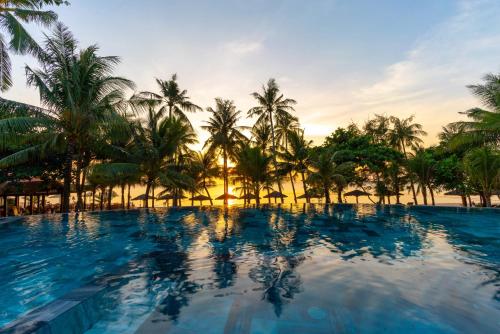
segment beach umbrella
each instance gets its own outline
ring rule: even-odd
[[[323,196],[324,195],[313,193],[310,194],[308,193],[306,198],[306,194],[301,195],[296,198],[299,199],[306,199],[308,196],[311,200],[311,198],[322,198]]]
[[[203,195],[199,195],[195,196],[189,199],[192,201],[200,201],[201,206],[202,204],[202,202],[208,200],[210,200],[210,197]]]
[[[183,195],[165,194],[160,196],[159,196],[155,199],[160,200],[164,200],[181,199],[186,199],[187,197]]]
[[[132,201],[145,201],[146,199],[146,194],[141,194],[143,195],[140,195],[132,199]]]
[[[280,191],[274,191],[264,196],[264,198],[287,198],[288,196],[284,194],[279,192]]]
[[[451,190],[453,191],[449,191],[445,193],[444,194],[444,195],[451,196],[460,196],[464,195],[464,192],[457,190]]]
[[[227,199],[227,200],[232,199],[238,199],[238,197],[234,195],[225,193],[221,195],[214,199],[218,200],[222,200]]]
[[[344,196],[354,196],[356,197],[356,201],[357,205],[359,203],[358,198],[361,196],[370,196],[371,194],[367,192],[360,190],[356,189],[356,190],[351,191],[344,194]]]
[[[251,193],[248,193],[244,195],[238,198],[244,200],[246,199],[247,200],[257,199],[257,196]]]

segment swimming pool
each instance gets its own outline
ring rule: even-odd
[[[32,217],[0,226],[0,329],[0,333],[43,331],[49,327],[55,333],[364,333],[493,333],[500,328],[500,210],[384,206],[326,206],[312,205],[256,208],[185,208],[150,211],[110,212]]]

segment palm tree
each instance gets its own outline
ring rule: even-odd
[[[274,165],[276,181],[280,192],[282,192],[282,187],[279,178],[278,167],[276,153],[276,141],[274,124],[276,119],[282,118],[294,110],[295,100],[287,98],[281,93],[279,87],[274,79],[270,79],[267,84],[267,86],[262,86],[262,94],[255,92],[251,94],[257,101],[258,106],[251,108],[248,112],[249,117],[257,116],[259,117],[257,122],[265,122],[270,124],[271,128],[272,150],[272,156]],[[281,198],[282,204],[283,202],[283,198]]]
[[[276,144],[282,146],[286,150],[287,148],[290,134],[303,131],[300,127],[299,123],[298,118],[288,113],[278,115],[276,122],[275,130],[276,138]]]
[[[270,168],[272,158],[263,151],[257,146],[253,147],[245,143],[238,152],[236,162],[236,168],[237,172],[250,182],[253,193],[255,196],[257,206],[260,204],[260,191],[265,188],[267,188],[271,177]]]
[[[346,175],[353,167],[351,163],[347,162],[339,164],[335,163],[336,153],[326,149],[320,149],[311,156],[310,165],[311,170],[308,179],[308,183],[315,185],[323,191],[326,203],[330,203],[330,191],[334,185],[343,189],[347,183]],[[341,189],[338,194],[341,203]]]
[[[464,159],[465,169],[470,178],[479,185],[485,202],[486,207],[491,207],[491,199],[492,191],[499,187],[500,187],[500,153],[496,150],[486,147],[474,149],[468,152]]]
[[[240,117],[241,111],[237,110],[233,101],[216,98],[215,101],[216,105],[214,109],[208,106],[207,111],[213,114],[202,128],[210,133],[210,137],[205,144],[209,151],[216,155],[222,155],[223,163],[224,194],[228,194],[228,159],[235,161],[238,146],[243,142],[248,141],[241,131],[246,127],[236,125]],[[224,198],[224,204],[227,204],[227,198]]]
[[[42,127],[49,127],[53,130],[42,143],[27,148],[0,160],[0,166],[14,165],[36,159],[42,159],[50,152],[62,152],[65,156],[64,185],[63,202],[61,208],[62,212],[69,211],[70,187],[72,176],[73,161],[77,160],[77,167],[81,170],[85,150],[96,134],[118,117],[124,105],[124,90],[133,87],[132,81],[110,75],[114,67],[120,60],[116,57],[102,57],[97,55],[98,47],[91,46],[78,52],[76,40],[64,25],[58,23],[52,36],[47,37],[43,47],[40,51],[41,69],[35,70],[28,66],[26,68],[28,83],[38,88],[43,106],[47,111],[34,117],[25,117],[3,120],[0,124],[0,131],[7,132],[17,129],[25,131]],[[79,173],[76,182],[81,182]]]
[[[271,128],[269,124],[270,123],[262,122],[256,122],[252,128],[251,131],[251,139],[254,143],[256,146],[260,147],[263,152],[267,152],[268,150],[269,143],[271,142]]]
[[[210,198],[210,204],[213,205],[213,201],[208,189],[208,187],[215,186],[215,178],[220,175],[216,157],[213,151],[208,151],[204,152],[198,152],[194,155],[192,164],[199,167],[197,169],[198,179],[199,177],[198,188],[205,190],[206,196]]]
[[[432,199],[434,206],[434,198],[431,184],[434,171],[435,167],[435,163],[431,157],[426,150],[422,149],[418,149],[411,159],[408,160],[408,165],[410,173],[416,176],[417,181],[419,185],[419,188],[422,193],[424,205],[428,205],[427,194],[427,187],[430,190]]]
[[[154,103],[159,108],[158,112],[162,117],[167,111],[169,119],[174,116],[182,119],[190,124],[189,120],[185,113],[186,111],[191,112],[202,111],[202,108],[191,102],[189,97],[187,95],[187,90],[181,90],[177,82],[177,75],[173,74],[170,80],[155,79],[160,89],[160,93],[159,94],[152,92],[142,92],[136,95],[136,99],[144,99]]]
[[[146,192],[146,207],[149,207],[148,201],[150,191],[154,185],[158,183],[169,184],[176,184],[175,179],[179,180],[183,178],[172,162],[175,155],[188,149],[188,145],[196,143],[196,136],[190,125],[182,119],[173,117],[163,117],[161,112],[157,112],[153,107],[154,103],[147,106],[147,116],[145,120],[136,124],[134,135],[134,144],[133,151],[136,161],[140,163],[142,172],[145,176]],[[144,100],[138,106],[144,106]],[[138,101],[133,99],[133,103]]]
[[[401,119],[393,116],[389,118],[394,127],[389,132],[389,142],[403,153],[407,162],[408,162],[409,158],[406,148],[409,147],[416,150],[423,142],[420,136],[423,136],[427,134],[423,129],[421,124],[417,123],[413,123],[414,117],[413,115],[405,119]],[[413,178],[410,174],[410,183],[413,197],[415,204],[418,204]]]
[[[21,22],[26,23],[35,22],[47,27],[57,21],[57,15],[52,11],[42,11],[43,7],[49,5],[58,6],[69,2],[62,0],[33,0],[29,1],[23,0],[0,0],[0,91],[5,91],[12,86],[11,69],[11,63],[8,51],[9,48],[17,53],[23,54],[30,53],[36,56],[40,56],[40,48],[23,26]],[[8,44],[1,32],[3,30],[9,34],[10,40]]]
[[[364,126],[364,130],[366,134],[372,137],[373,142],[378,143],[385,143],[388,139],[390,132],[390,127],[391,119],[384,115],[376,114],[374,118],[366,122]]]
[[[295,191],[294,180],[293,174],[296,173],[300,174],[302,182],[303,188],[307,203],[310,203],[306,182],[305,173],[307,172],[310,158],[310,148],[312,144],[312,141],[308,141],[304,139],[303,131],[295,131],[287,134],[287,147],[280,155],[281,159],[289,166],[288,170],[293,189],[295,202],[297,202]]]

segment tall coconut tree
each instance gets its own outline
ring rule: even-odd
[[[450,142],[451,148],[456,149],[462,147],[474,147],[488,145],[500,145],[500,75],[496,75],[490,73],[483,78],[484,84],[469,85],[468,87],[474,96],[478,97],[481,102],[487,109],[475,108],[462,112],[468,117],[468,121],[461,121],[449,124],[455,129],[459,129],[461,133]]]
[[[328,149],[321,148],[312,154],[310,161],[310,170],[308,179],[308,183],[312,184],[323,191],[326,203],[331,203],[330,196],[330,191],[334,186],[343,188],[347,183],[347,176],[353,167],[350,162],[340,163],[340,164],[335,161],[336,153]],[[341,190],[339,196],[341,199]]]
[[[287,167],[294,195],[295,202],[297,202],[294,183],[294,175],[300,174],[304,193],[307,203],[310,203],[310,199],[307,188],[305,175],[308,169],[310,157],[310,149],[312,142],[305,139],[302,131],[295,131],[287,134],[287,145],[283,152],[279,155]]]
[[[145,179],[146,189],[146,207],[149,207],[149,194],[156,183],[170,184],[174,184],[175,179],[181,179],[180,173],[172,166],[172,160],[178,152],[187,150],[187,146],[196,143],[196,135],[189,124],[182,119],[173,117],[166,117],[154,109],[153,104],[149,104],[146,111],[147,114],[145,119],[138,122],[133,135],[134,139],[133,153],[140,166]]]
[[[435,163],[430,155],[426,150],[422,149],[418,149],[414,155],[412,155],[408,161],[408,166],[410,173],[415,176],[421,192],[422,193],[424,205],[428,205],[427,190],[431,191],[432,197],[433,199],[432,186],[432,179],[435,167]]]
[[[40,48],[23,26],[23,23],[27,23],[34,22],[46,27],[56,22],[58,16],[52,11],[43,10],[43,7],[49,5],[56,6],[69,3],[67,1],[61,0],[0,0],[0,91],[6,91],[12,84],[11,62],[8,50],[21,54],[29,53],[40,57]],[[7,33],[8,42],[2,32]]]
[[[217,160],[216,156],[213,151],[207,151],[205,152],[197,152],[193,157],[193,164],[199,165],[199,187],[205,191],[206,195],[209,199],[211,205],[213,205],[213,201],[208,188],[215,185],[215,178],[220,175],[220,170],[217,164]]]
[[[392,124],[392,128],[389,132],[389,141],[393,146],[401,151],[408,163],[409,157],[407,148],[416,149],[423,143],[421,136],[425,136],[427,133],[423,129],[421,124],[413,122],[414,116],[402,119],[392,116],[390,120]],[[415,204],[418,204],[413,177],[410,175],[409,179],[413,197]]]
[[[145,99],[154,102],[159,109],[158,110],[159,115],[162,116],[168,113],[168,117],[170,118],[175,116],[190,124],[189,120],[185,112],[191,112],[202,111],[202,108],[191,102],[186,90],[181,89],[177,81],[177,75],[173,74],[170,80],[166,80],[156,79],[156,82],[159,88],[159,93],[145,91],[136,95],[135,99]]]
[[[237,110],[234,101],[215,98],[215,108],[209,107],[206,110],[211,113],[211,117],[202,128],[209,132],[210,136],[206,142],[205,145],[209,152],[213,152],[217,156],[222,156],[223,160],[223,168],[224,194],[228,194],[228,159],[235,161],[237,149],[239,144],[247,140],[242,132],[246,127],[236,125],[240,118],[241,111]],[[224,204],[227,204],[227,198],[224,198]]]
[[[260,147],[256,146],[253,147],[248,144],[244,144],[238,152],[236,162],[236,170],[241,175],[250,183],[250,188],[255,196],[256,204],[260,205],[260,196],[261,190],[267,188],[271,178],[271,172],[270,170],[272,159],[266,152],[262,151]]]
[[[257,102],[257,106],[250,109],[248,112],[249,117],[258,116],[258,122],[266,122],[270,124],[271,129],[272,151],[272,155],[275,172],[276,182],[281,193],[282,191],[281,182],[279,178],[277,158],[275,128],[276,120],[294,111],[295,100],[284,97],[280,90],[278,85],[274,79],[270,79],[266,85],[262,87],[262,93],[255,92],[251,94]],[[283,203],[283,198],[280,199]]]
[[[40,51],[41,67],[37,70],[27,65],[26,70],[29,84],[37,88],[40,94],[41,104],[49,112],[33,117],[6,119],[0,122],[0,131],[5,132],[21,129],[25,131],[42,127],[50,127],[55,130],[41,143],[27,148],[0,160],[0,166],[5,166],[23,163],[33,159],[42,159],[50,152],[65,153],[64,188],[61,210],[66,213],[69,209],[70,187],[72,180],[73,162],[77,160],[77,165],[81,165],[84,149],[91,142],[93,137],[111,122],[118,117],[122,110],[125,90],[133,87],[132,82],[123,78],[112,75],[113,69],[120,60],[116,57],[106,57],[98,56],[98,49],[95,45],[77,52],[77,43],[74,37],[64,25],[58,23],[52,35],[46,38],[43,47]]]
[[[486,147],[478,148],[472,150],[467,153],[464,159],[464,163],[466,172],[471,179],[478,184],[484,199],[485,205],[489,207],[491,206],[491,198],[493,190],[500,188],[500,155],[499,151]]]

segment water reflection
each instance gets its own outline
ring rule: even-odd
[[[394,312],[400,307],[408,308],[407,315],[423,309],[427,302],[441,296],[445,301],[450,298],[432,287],[456,272],[462,274],[465,268],[475,274],[480,270],[481,278],[474,289],[462,294],[448,313],[444,312],[442,318],[456,319],[454,311],[465,319],[469,310],[462,305],[470,305],[478,289],[491,300],[500,301],[500,239],[499,214],[488,211],[466,212],[442,209],[409,209],[397,206],[306,205],[302,206],[247,208],[186,208],[152,212],[106,213],[28,221],[25,225],[3,231],[10,238],[1,252],[6,259],[0,282],[5,288],[2,295],[23,302],[28,298],[15,282],[29,281],[28,272],[36,273],[40,283],[60,289],[65,281],[54,278],[64,270],[50,272],[45,269],[56,264],[76,271],[64,273],[63,278],[78,285],[96,280],[114,280],[104,302],[103,321],[94,327],[94,332],[165,332],[177,326],[197,332],[201,325],[199,315],[212,326],[220,325],[240,331],[242,326],[250,326],[256,313],[268,321],[299,319],[304,322],[332,318],[342,321],[368,308],[379,317],[388,297]],[[28,261],[20,260],[14,245],[21,240],[24,248],[32,250]],[[454,281],[458,287],[469,286],[470,277]],[[422,276],[411,277],[412,268]],[[336,305],[335,311],[328,311],[329,305]],[[73,279],[76,272],[81,281]],[[321,326],[328,326],[326,319]],[[338,325],[347,330],[346,324]]]

